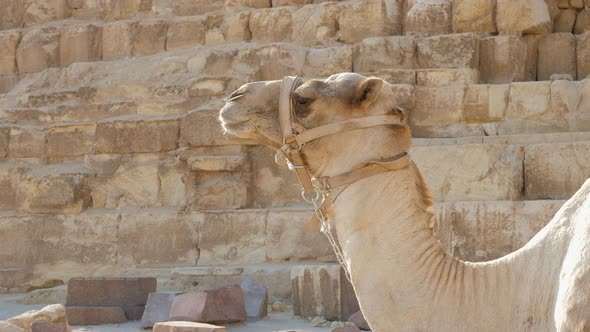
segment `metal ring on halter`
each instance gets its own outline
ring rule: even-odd
[[[301,195],[304,200],[308,203],[313,204],[315,205],[317,202],[323,199],[323,195],[318,188],[315,188],[314,190],[315,196],[310,198],[308,197],[307,196],[305,191],[303,190],[301,191]]]

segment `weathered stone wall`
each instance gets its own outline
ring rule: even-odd
[[[451,253],[463,259],[484,260],[501,256],[525,244],[590,174],[590,77],[590,0],[367,0],[341,1],[301,0],[182,0],[0,0],[0,285],[0,293],[54,285],[78,275],[141,275],[158,277],[160,289],[202,288],[237,281],[245,271],[269,285],[272,299],[290,299],[290,273],[293,265],[334,262],[332,250],[320,234],[305,231],[310,209],[302,204],[294,176],[274,164],[271,150],[223,135],[216,116],[225,96],[247,81],[279,79],[288,74],[310,78],[350,71],[379,76],[391,83],[398,104],[408,112],[415,139],[412,157],[419,164],[438,202],[436,227],[441,241]]]

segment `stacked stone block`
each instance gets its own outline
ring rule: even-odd
[[[159,290],[197,290],[237,283],[246,272],[269,287],[269,301],[292,301],[291,271],[320,263],[335,264],[332,250],[320,233],[305,230],[311,212],[300,199],[297,181],[288,171],[274,164],[273,153],[264,147],[225,135],[216,120],[225,97],[247,81],[280,79],[286,75],[319,78],[346,71],[378,76],[391,83],[397,105],[406,112],[415,137],[412,156],[421,168],[438,202],[435,226],[442,243],[454,256],[469,260],[494,259],[520,247],[546,223],[565,200],[590,176],[590,78],[590,10],[588,1],[486,0],[275,0],[177,1],[5,0],[0,7],[0,261],[0,292],[16,292],[63,283],[75,276],[143,275],[157,278]]]

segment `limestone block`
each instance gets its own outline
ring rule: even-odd
[[[21,328],[8,322],[4,321],[0,321],[0,331],[5,332],[22,332],[25,331]]]
[[[103,26],[102,52],[103,51],[102,57],[104,61],[119,59],[129,57],[132,55],[133,27],[133,23],[123,21],[119,22],[114,22],[108,23]]]
[[[45,133],[40,128],[32,127],[13,127],[10,131],[8,156],[12,158],[43,158],[45,155]]]
[[[404,31],[406,35],[423,35],[448,34],[452,32],[452,1],[448,0],[415,0],[406,15],[404,26]]]
[[[339,264],[296,266],[292,268],[291,274],[293,313],[298,316],[309,318],[319,316],[331,320],[336,320],[340,319],[341,283],[341,268]]]
[[[68,320],[72,325],[91,325],[114,324],[118,324],[128,322],[125,313],[121,307],[113,306],[93,307],[69,306],[66,309]]]
[[[464,104],[465,86],[446,86],[444,87],[416,87],[415,92],[415,107],[410,114],[410,120],[412,124],[421,126],[436,125],[446,125],[460,122],[462,118]]]
[[[459,33],[466,32],[489,33],[495,33],[497,30],[494,16],[495,14],[496,0],[454,0],[452,7],[452,22],[453,32]]]
[[[308,228],[308,222],[311,218],[313,214],[310,210],[295,211],[271,211],[267,217],[266,252],[267,259],[276,262],[294,260],[325,258],[333,258],[333,252],[329,243],[325,237],[321,232],[315,231],[310,232]]]
[[[20,315],[11,318],[6,321],[20,328],[25,332],[31,332],[31,326],[33,322],[41,321],[45,321],[51,323],[63,323],[67,325],[68,321],[66,317],[66,310],[64,306],[60,304],[55,304],[46,306],[41,309],[28,311]]]
[[[554,22],[553,33],[572,33],[574,28],[575,20],[576,22],[577,11],[574,9],[565,9],[560,11]]]
[[[416,43],[417,49],[417,60],[419,68],[459,68],[464,67],[477,68],[479,63],[479,37],[471,33],[455,34],[443,35],[417,39]]]
[[[231,138],[224,135],[223,130],[218,121],[219,109],[197,109],[197,110],[190,112],[184,117],[180,119],[180,146],[202,146],[223,145],[230,144],[235,141]]]
[[[424,69],[416,71],[416,85],[423,86],[435,86],[458,85],[477,84],[479,81],[479,72],[475,69],[463,68],[461,69]]]
[[[16,195],[18,186],[23,168],[13,167],[9,167],[7,164],[7,167],[0,167],[0,187],[3,188],[0,192],[0,210],[16,210]]]
[[[538,46],[540,41],[545,35],[539,34],[528,34],[523,36],[524,40],[526,43],[526,61],[525,65],[526,69],[526,75],[525,80],[532,81],[537,80],[538,56]]]
[[[287,75],[302,75],[307,53],[307,48],[284,43],[266,45],[253,50],[255,53],[255,58],[259,63],[253,67],[255,78],[258,80],[276,80],[281,79]],[[238,66],[233,67],[237,69]]]
[[[235,11],[240,10],[251,8],[271,8],[271,0],[225,0],[224,4],[225,10],[231,11]]]
[[[338,20],[338,26],[340,30],[340,36],[339,41],[346,43],[356,43],[368,37],[401,35],[402,17],[402,6],[401,1],[365,0],[363,1],[356,1],[343,7]]]
[[[223,1],[199,0],[152,0],[152,13],[159,15],[168,15],[172,14],[178,16],[186,16],[199,15],[223,9]]]
[[[19,73],[31,73],[41,71],[47,68],[59,66],[59,48],[60,34],[57,28],[53,27],[40,27],[30,29],[24,33],[21,41],[18,46],[16,53],[16,57]]]
[[[505,201],[459,202],[442,204],[437,217],[437,236],[441,242],[453,256],[466,261],[485,261],[495,259],[515,251],[524,245],[543,227],[550,221],[555,213],[562,205],[564,201],[539,201]]]
[[[267,316],[268,298],[268,290],[264,285],[256,281],[254,277],[248,274],[245,274],[242,279],[240,286],[244,295],[244,304],[246,315],[248,321],[257,321]]]
[[[417,62],[416,45],[413,38],[404,36],[393,36],[391,37],[377,37],[364,39],[362,42],[355,44],[353,52],[353,67],[356,72],[368,72],[383,69],[388,69],[392,68],[399,69],[411,69],[415,67]]]
[[[55,280],[65,280],[77,275],[100,274],[113,275],[116,271],[116,237],[118,225],[117,215],[113,213],[84,213],[75,215],[46,215],[33,219],[28,223],[30,235],[34,232],[41,232],[31,238],[33,244],[29,250],[32,254],[32,261],[38,268],[29,283],[32,288],[44,288],[55,285]],[[68,269],[59,269],[64,266],[68,266]]]
[[[510,85],[471,85],[467,86],[465,94],[464,105],[463,120],[468,123],[499,122],[503,120],[508,104]]]
[[[575,80],[576,76],[576,38],[570,33],[553,33],[555,34],[550,34],[541,39],[538,46],[538,80],[549,80],[550,76],[554,74],[570,74]]]
[[[89,87],[79,87],[81,88],[69,89],[54,89],[47,91],[34,92],[24,96],[23,101],[24,106],[33,107],[40,107],[71,102],[92,102],[96,94],[96,89]]]
[[[562,116],[569,114],[575,113],[582,97],[582,86],[581,82],[560,80],[551,82],[550,92],[551,108],[552,113]]]
[[[590,177],[590,144],[586,142],[570,143],[542,144],[525,146],[525,151],[524,170],[526,179],[525,188],[525,195],[527,199],[568,199],[579,189],[586,179]],[[559,178],[559,179],[552,175],[567,169],[567,176]]]
[[[24,6],[25,2],[21,0],[4,0],[0,2],[0,30],[5,30],[9,29],[18,28],[22,26],[24,13]]]
[[[293,5],[305,5],[315,3],[320,3],[325,1],[323,0],[272,0],[272,7],[286,6]]]
[[[311,48],[307,50],[306,61],[303,69],[305,77],[327,77],[333,74],[344,72],[352,72],[353,70],[352,56],[353,52],[353,48],[349,46],[343,46],[339,47],[319,48]]]
[[[191,321],[218,324],[224,324],[246,321],[246,313],[244,305],[244,295],[240,285],[234,285],[200,292],[192,292],[176,296],[170,309],[170,315],[169,319],[173,321],[178,320]]]
[[[111,120],[98,123],[96,130],[96,149],[97,153],[123,153],[156,152],[175,150],[177,146],[179,127],[178,121],[174,119],[169,120],[163,119],[161,120]]]
[[[202,323],[191,322],[181,321],[173,321],[171,322],[164,322],[155,324],[153,330],[155,332],[227,332],[226,328],[222,326],[218,326],[210,324]]]
[[[498,30],[501,34],[506,33],[547,33],[552,31],[552,24],[548,6],[544,1],[526,0],[497,0],[496,17],[496,21]]]
[[[207,155],[197,155],[195,156],[191,156],[187,161],[191,169],[197,171],[222,171],[233,172],[244,171],[246,167],[248,167],[247,163],[248,161],[246,157],[242,155],[217,155],[213,156]]]
[[[60,40],[60,63],[61,67],[66,67],[75,62],[99,61],[102,56],[102,27],[94,25],[76,25],[72,26],[69,26],[62,30]]]
[[[50,157],[59,157],[78,156],[92,153],[94,150],[94,140],[96,125],[92,124],[83,124],[85,125],[63,126],[56,126],[52,127],[47,130],[47,155]]]
[[[369,76],[375,76],[380,78],[391,84],[401,84],[416,85],[416,71],[409,69],[385,69],[381,70],[378,70],[371,73],[366,73],[362,75]]]
[[[162,52],[166,49],[166,40],[168,27],[166,22],[162,20],[141,20],[135,25],[133,25],[133,37],[131,47],[131,54],[134,56],[152,54]]]
[[[181,48],[186,48],[205,44],[205,37],[207,29],[206,22],[206,18],[202,16],[193,16],[191,17],[181,17],[169,22],[169,26],[167,31],[166,46],[166,50],[171,50]]]
[[[246,212],[229,212],[209,213],[205,215],[203,219],[199,221],[199,246],[200,252],[199,261],[199,265],[240,264],[254,264],[266,262],[265,238],[266,216],[266,212],[262,211],[248,211]]]
[[[507,109],[505,118],[508,120],[514,120],[537,119],[551,114],[550,95],[551,97],[550,90],[551,82],[520,82],[511,84],[508,108]]]
[[[4,158],[7,157],[9,150],[9,146],[10,128],[4,127],[6,128],[0,127],[0,158]]]
[[[224,209],[237,209],[247,207],[248,192],[247,183],[244,182],[239,175],[222,174],[224,175],[213,175],[205,178],[201,178],[195,188],[193,188],[191,201],[189,202],[191,210]]]
[[[225,17],[220,27],[225,43],[239,42],[243,42],[250,41],[252,37],[251,33],[249,29],[250,13],[248,12],[240,12],[230,16]]]
[[[335,3],[327,3],[318,5],[307,5],[292,13],[292,27],[291,40],[294,42],[311,46],[326,44],[334,42],[338,39],[338,30],[339,32],[338,19],[343,6]]]
[[[526,80],[527,76],[526,68],[527,58],[527,45],[521,37],[509,35],[498,36],[482,38],[480,44],[480,59],[479,63],[480,75],[480,79],[482,83],[496,84],[507,83]]]
[[[18,83],[20,81],[19,76],[15,75],[10,75],[12,76],[0,76],[0,94],[5,94],[10,92]]]
[[[198,245],[197,221],[175,212],[151,212],[149,210],[144,213],[122,214],[118,237],[117,261],[122,266],[153,267],[184,266],[191,266],[197,263],[199,254]],[[144,303],[120,303],[139,305]]]
[[[36,304],[65,304],[67,291],[67,287],[65,285],[61,285],[55,287],[42,289],[38,289],[31,291],[27,293],[21,298],[16,301],[17,303],[22,304],[29,304],[27,305]]]
[[[158,177],[158,166],[157,161],[147,160],[127,160],[119,161],[115,158],[109,156],[109,160],[98,162],[105,165],[97,168],[105,168],[105,174],[99,174],[93,181],[91,186],[93,206],[97,207],[113,209],[127,207],[148,207],[159,206],[160,203],[159,198],[160,180]]]
[[[580,81],[586,78],[590,75],[590,31],[581,35],[577,36],[577,46],[576,50],[577,54],[576,56],[577,60],[577,76]]]
[[[249,24],[249,29],[252,35],[252,42],[260,43],[279,42],[287,42],[290,40],[292,23],[292,15],[293,9],[288,7],[281,7],[275,8],[262,9],[251,12]]]
[[[352,323],[344,322],[335,322],[330,326],[332,326],[330,332],[361,332],[361,330],[357,326]],[[334,326],[335,325],[334,323],[338,323]]]
[[[396,106],[400,108],[405,111],[414,109],[415,105],[414,86],[409,84],[392,84],[391,87],[394,95]]]
[[[192,176],[189,172],[187,164],[175,158],[162,161],[158,166],[158,178],[160,182],[159,198],[162,206],[171,206],[184,207],[187,203],[188,189],[193,180]]]
[[[359,310],[348,318],[348,321],[353,323],[356,326],[363,330],[370,331],[370,328],[362,312],[362,311]]]
[[[86,209],[90,203],[90,194],[88,188],[88,178],[91,174],[90,170],[76,165],[62,165],[54,164],[52,165],[34,169],[24,173],[17,189],[17,198],[18,210],[26,212],[39,213],[78,213]]]
[[[29,0],[25,2],[24,23],[30,25],[46,22],[65,19],[70,16],[71,12],[67,4],[67,0]]]
[[[17,74],[16,52],[17,46],[21,38],[21,34],[19,30],[9,30],[5,31],[0,31],[0,75],[13,75]]]
[[[512,200],[520,198],[523,181],[522,163],[524,158],[524,153],[522,147],[511,145],[475,144],[473,145],[445,146],[430,146],[416,147],[412,149],[412,158],[420,168],[437,201],[472,200]]]
[[[300,186],[295,175],[285,167],[277,165],[274,161],[275,152],[265,147],[253,147],[250,153],[251,166],[253,171],[251,183],[252,188],[251,203],[253,207],[259,208],[263,208],[293,205],[302,205],[303,201],[300,195]]]
[[[581,34],[590,31],[590,9],[586,8],[578,13],[576,20],[576,22],[574,28],[574,33],[577,34]]]
[[[117,20],[126,19],[133,16],[139,12],[150,12],[152,5],[152,0],[103,0],[98,4],[103,13],[105,20]]]
[[[73,277],[68,282],[68,290],[66,304],[69,307],[77,306],[82,307],[100,307],[134,305],[146,305],[149,293],[156,291],[156,279],[151,277]]]
[[[150,292],[148,298],[145,310],[142,317],[141,322],[141,328],[145,329],[147,328],[151,328],[157,323],[162,322],[166,322],[169,317],[170,308],[175,297],[182,293],[176,292]]]

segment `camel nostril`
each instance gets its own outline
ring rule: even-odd
[[[241,97],[245,95],[246,92],[242,90],[237,90],[233,92],[232,92],[227,99],[227,101],[232,101]]]

